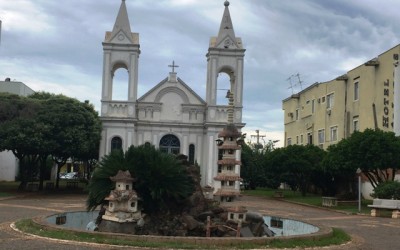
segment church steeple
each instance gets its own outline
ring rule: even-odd
[[[225,8],[221,22],[219,31],[216,42],[216,47],[228,48],[234,45],[238,48],[239,48],[238,44],[237,43],[235,34],[230,14],[229,9],[229,1],[225,1],[224,6],[226,7]]]
[[[131,31],[129,19],[125,2],[125,0],[122,0],[121,4],[115,23],[112,31],[108,38],[110,41],[118,35],[120,38],[119,40],[123,40],[121,36],[119,34],[123,32],[124,36],[128,38],[130,42],[134,42],[132,40],[132,33]]]
[[[221,72],[227,74],[230,79],[230,91],[233,96],[233,107],[234,111],[233,120],[235,124],[241,123],[241,118],[243,90],[243,74],[245,49],[243,47],[242,40],[240,37],[236,37],[233,26],[229,9],[229,2],[225,1],[224,6],[225,6],[218,34],[216,37],[211,37],[207,56],[208,67],[207,72],[207,77],[206,100],[209,106],[216,106],[221,104],[217,104],[218,76]],[[214,122],[216,116],[213,118],[209,117],[209,122]]]

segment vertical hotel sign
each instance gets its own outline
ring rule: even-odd
[[[389,80],[388,78],[385,82],[384,80],[384,93],[383,91],[384,96],[383,100],[384,104],[383,111],[383,122],[382,126],[385,128],[389,128],[389,109],[390,101],[389,96],[390,98],[390,91],[389,89],[390,85]]]
[[[394,89],[393,108],[394,106],[393,115],[393,131],[398,137],[400,134],[400,99],[399,101],[400,95],[400,72],[399,57],[398,53],[393,55],[394,63]]]

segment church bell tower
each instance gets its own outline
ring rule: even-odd
[[[209,109],[207,120],[209,122],[213,122],[218,121],[218,109],[217,100],[218,76],[221,72],[227,74],[230,80],[230,91],[234,97],[234,105],[235,109],[233,123],[241,123],[242,119],[243,95],[243,74],[245,50],[243,46],[241,38],[235,36],[235,34],[229,10],[229,2],[226,0],[224,4],[225,8],[220,26],[219,32],[217,37],[211,37],[208,52],[206,56],[208,61],[207,72],[207,79],[206,102],[208,103]]]
[[[102,95],[102,100],[101,115],[113,117],[117,112],[119,117],[126,117],[133,118],[136,116],[135,111],[136,110],[135,103],[137,99],[138,77],[138,61],[140,53],[139,37],[139,33],[132,33],[126,7],[125,0],[122,0],[120,8],[112,31],[105,34],[105,39],[102,44],[104,53],[103,60],[103,72]],[[118,104],[112,100],[113,92],[113,83],[114,73],[121,68],[126,69],[128,73],[128,91],[127,100],[119,100]],[[121,107],[121,101],[125,102]]]
[[[100,157],[109,153],[115,149],[121,149],[126,150],[129,146],[134,144],[135,132],[135,123],[137,120],[136,107],[138,83],[138,61],[140,53],[139,37],[139,33],[132,33],[128,16],[125,0],[122,0],[118,14],[112,31],[106,32],[103,44],[103,70],[102,85],[101,108],[101,118],[103,127],[102,136],[102,140],[100,146]],[[120,69],[124,69],[128,72],[127,92],[127,99],[119,100],[113,100],[113,91],[115,87],[113,83],[115,72]]]

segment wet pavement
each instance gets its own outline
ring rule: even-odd
[[[336,211],[289,203],[284,201],[260,197],[242,196],[240,199],[230,204],[231,206],[239,205],[244,206],[250,211],[258,212],[270,215],[301,220],[313,224],[339,228],[343,229],[352,236],[352,242],[339,246],[335,246],[313,249],[336,249],[389,250],[400,249],[400,219],[373,217],[365,215],[349,215]],[[35,194],[31,193],[23,196],[18,196],[6,198],[0,198],[0,249],[70,249],[144,249],[139,248],[86,244],[45,239],[27,235],[14,231],[9,225],[21,218],[30,218],[54,214],[69,211],[81,211],[85,210],[86,195],[76,194]]]

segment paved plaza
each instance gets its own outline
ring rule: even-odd
[[[245,205],[249,211],[256,211],[265,214],[302,220],[314,224],[342,228],[353,237],[352,242],[341,246],[325,247],[320,249],[342,249],[383,250],[400,249],[400,219],[378,218],[362,215],[349,215],[335,211],[294,204],[282,201],[266,198],[244,196],[231,205]],[[125,247],[106,246],[67,242],[44,239],[25,235],[15,231],[10,228],[10,224],[15,221],[22,218],[29,218],[69,211],[85,210],[86,195],[46,194],[29,194],[22,196],[17,196],[9,198],[0,198],[0,249],[95,249],[130,249]]]

